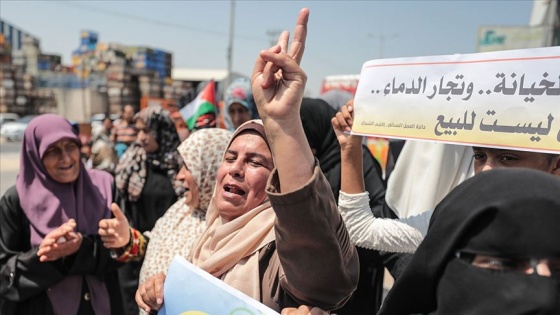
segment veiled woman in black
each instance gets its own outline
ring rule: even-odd
[[[389,293],[379,314],[383,315],[416,314],[541,314],[545,315],[560,314],[560,178],[540,171],[519,168],[515,169],[501,169],[484,172],[466,181],[453,190],[435,209],[426,238],[415,253],[407,268]]]

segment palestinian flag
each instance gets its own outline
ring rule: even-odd
[[[194,129],[198,119],[202,116],[209,114],[215,115],[216,111],[215,90],[215,85],[212,79],[201,92],[197,96],[193,101],[186,105],[179,111],[186,123],[190,131]]]

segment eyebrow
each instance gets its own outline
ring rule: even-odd
[[[249,158],[257,157],[265,161],[269,164],[272,164],[268,158],[262,154],[255,152],[246,153]],[[239,154],[238,151],[232,150],[233,149],[228,149],[227,148],[226,153],[232,154],[237,156]]]

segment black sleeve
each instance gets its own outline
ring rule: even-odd
[[[40,262],[37,253],[38,247],[30,247],[30,231],[29,222],[20,206],[19,199],[16,189],[12,187],[6,193],[0,201],[0,297],[13,301],[23,301],[44,292],[53,285],[69,275],[95,275],[100,276],[113,271],[122,265],[111,258],[109,250],[103,247],[101,239],[96,235],[84,235],[81,246],[75,254],[52,262]]]
[[[29,223],[19,204],[19,198],[15,187],[11,187],[5,194],[0,201],[0,297],[13,301],[22,301],[34,296],[43,292],[49,287],[61,280],[65,277],[61,261],[40,263],[37,253],[38,247],[31,247],[30,242],[30,232]]]

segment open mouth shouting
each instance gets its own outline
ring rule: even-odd
[[[226,199],[237,199],[243,197],[246,193],[243,189],[238,186],[234,184],[225,184],[223,187],[224,193],[224,197],[226,197]]]

